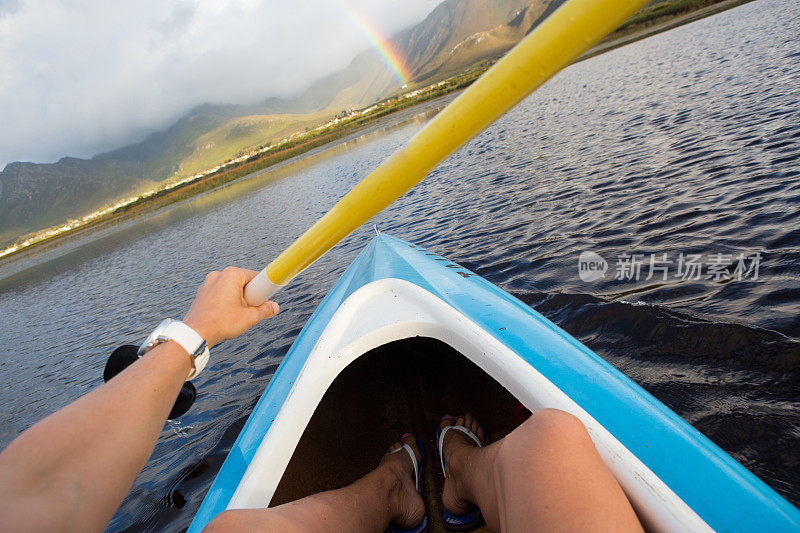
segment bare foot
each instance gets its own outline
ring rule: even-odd
[[[415,486],[415,474],[413,464],[407,451],[403,450],[395,453],[390,453],[385,456],[378,468],[384,469],[391,474],[393,482],[390,503],[391,507],[392,523],[403,528],[410,528],[420,523],[425,515],[425,506]],[[389,448],[390,452],[400,449],[403,444],[408,444],[414,452],[418,465],[421,459],[421,455],[416,443],[415,437],[407,434],[402,437],[402,442],[396,442]]]
[[[467,513],[474,508],[474,502],[470,501],[469,496],[463,489],[463,475],[470,462],[470,455],[476,453],[478,447],[474,441],[467,435],[460,431],[450,430],[445,435],[442,445],[442,453],[445,465],[446,477],[442,497],[442,503],[449,512],[459,515]],[[484,430],[470,413],[456,417],[444,417],[440,424],[440,428],[455,425],[460,425],[465,427],[475,434],[484,446],[489,445]]]

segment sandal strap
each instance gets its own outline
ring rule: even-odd
[[[439,435],[438,445],[438,449],[442,471],[445,479],[447,476],[444,463],[443,450],[443,443],[445,435],[449,429],[453,429],[457,430],[465,434],[469,437],[476,443],[478,447],[483,447],[483,445],[476,435],[464,426],[460,425],[451,425],[442,429]]]
[[[419,481],[418,462],[415,454],[413,450],[409,444],[404,443],[401,447],[388,453],[391,454],[397,453],[404,450],[408,452],[412,462],[414,470],[414,474],[415,486],[419,493]]]

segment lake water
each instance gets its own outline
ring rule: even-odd
[[[373,233],[372,226],[458,261],[527,302],[606,358],[797,505],[800,501],[800,14],[796,0],[760,0],[571,66],[435,170],[427,180],[320,260],[277,297],[284,311],[277,318],[215,348],[209,368],[197,379],[198,402],[181,420],[182,432],[166,427],[152,457],[109,528],[179,530],[187,526],[253,406],[313,309]],[[108,355],[119,343],[139,343],[163,317],[181,317],[206,272],[229,264],[260,269],[380,162],[409,139],[425,122],[424,116],[408,124],[367,135],[338,148],[52,250],[25,264],[28,268],[0,280],[0,445],[5,445],[26,427],[101,383],[102,368]],[[608,262],[604,279],[582,281],[577,258],[588,250]]]

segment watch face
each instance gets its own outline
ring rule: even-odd
[[[163,333],[172,321],[172,319],[166,319],[161,322],[145,340],[138,351],[138,355],[141,356],[160,343],[168,340],[162,337]]]

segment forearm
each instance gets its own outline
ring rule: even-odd
[[[102,530],[130,488],[136,476],[151,455],[159,434],[180,390],[192,367],[191,356],[174,341],[158,345],[129,367],[102,386],[43,420],[19,436],[0,455],[0,528],[17,531],[66,530]],[[236,337],[261,320],[275,315],[280,310],[275,302],[266,302],[258,306],[249,306],[244,298],[244,287],[257,272],[229,267],[222,272],[212,272],[207,275],[183,321],[211,346],[223,340]]]
[[[175,343],[169,342],[158,346],[133,365],[104,385],[38,423],[22,434],[0,454],[0,507],[6,526],[12,529],[81,529],[102,530],[130,488],[136,476],[150,456],[172,406],[191,366],[188,354]]]

